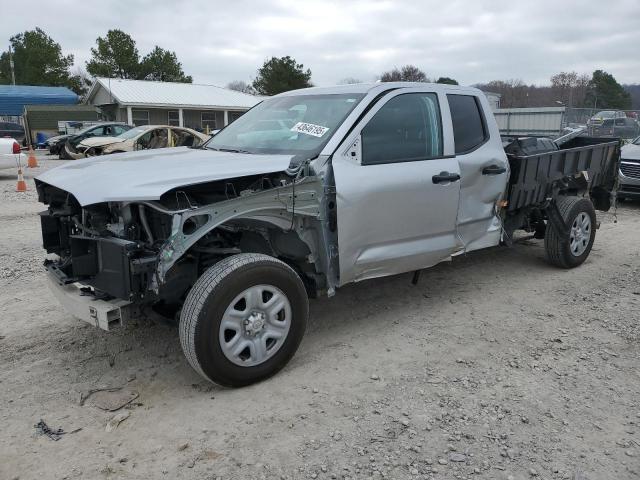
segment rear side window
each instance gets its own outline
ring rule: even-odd
[[[362,131],[362,164],[366,165],[424,160],[442,156],[442,131],[439,106],[436,94],[430,93],[413,93],[399,95],[388,101],[371,119]]]
[[[475,96],[448,94],[447,96],[450,108],[454,132],[455,146],[455,154],[462,154],[470,152],[485,142],[488,136],[480,104]]]

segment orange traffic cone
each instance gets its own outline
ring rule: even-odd
[[[20,166],[18,169],[18,178],[16,190],[18,192],[23,192],[27,191],[27,187],[23,174],[22,169]]]
[[[30,168],[35,168],[39,166],[32,146],[30,146],[28,152],[28,160],[27,167]]]

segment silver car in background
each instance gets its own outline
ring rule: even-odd
[[[621,161],[619,175],[619,189],[617,195],[618,199],[640,199],[640,135],[630,143],[622,147],[621,152]]]

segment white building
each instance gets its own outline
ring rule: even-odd
[[[491,107],[494,111],[500,108],[500,103],[501,95],[497,93],[491,92],[483,91]]]
[[[102,78],[96,78],[86,98],[85,103],[99,107],[106,120],[125,122],[132,125],[166,125],[183,126],[203,131],[219,129],[236,119],[246,111],[261,101],[259,97],[211,85]]]

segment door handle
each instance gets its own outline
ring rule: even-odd
[[[482,170],[482,174],[485,175],[498,175],[502,174],[506,172],[506,167],[504,167],[497,165],[493,164],[483,168]]]
[[[432,183],[436,184],[448,182],[454,182],[460,180],[460,175],[456,173],[452,173],[443,171],[438,174],[432,176]]]

